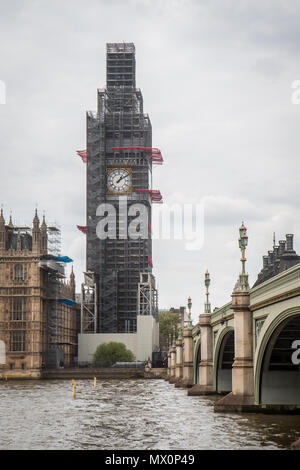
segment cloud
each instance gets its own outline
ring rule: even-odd
[[[289,232],[295,232],[295,245],[299,247],[300,224],[298,211],[299,137],[300,107],[291,104],[291,83],[299,78],[300,2],[246,0],[242,2],[228,1],[168,0],[164,1],[130,0],[89,0],[88,5],[82,0],[63,1],[13,0],[2,5],[0,19],[0,79],[6,83],[7,93],[6,105],[0,105],[0,202],[4,204],[7,218],[11,209],[15,218],[31,223],[36,201],[40,212],[45,209],[47,220],[61,223],[64,249],[73,259],[78,291],[84,267],[84,237],[75,227],[85,222],[85,167],[76,155],[76,150],[85,148],[85,110],[96,109],[96,89],[105,85],[105,42],[132,41],[136,44],[137,82],[144,95],[144,109],[150,116],[153,128],[153,145],[162,149],[166,164],[154,170],[154,186],[161,190],[166,203],[205,202],[205,244],[199,252],[188,252],[183,241],[154,241],[153,267],[159,282],[161,306],[183,305],[190,294],[193,299],[194,316],[202,311],[204,299],[203,280],[205,269],[210,269],[212,278],[212,303],[219,306],[228,300],[239,272],[238,227],[243,219],[249,229],[248,268],[252,283],[261,267],[261,256],[270,248],[274,230],[280,238]]]

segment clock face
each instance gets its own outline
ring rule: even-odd
[[[132,180],[132,175],[131,168],[112,168],[107,170],[107,187],[109,192],[115,194],[122,194],[131,192]]]

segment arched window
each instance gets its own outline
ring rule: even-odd
[[[23,280],[23,266],[18,264],[18,265],[15,266],[14,273],[14,279],[15,281],[19,281]]]

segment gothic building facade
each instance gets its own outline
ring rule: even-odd
[[[0,368],[3,372],[14,375],[39,376],[44,368],[64,366],[71,366],[77,354],[77,340],[78,326],[77,311],[75,301],[75,278],[72,270],[69,281],[66,283],[63,263],[59,262],[60,258],[48,253],[48,235],[49,231],[44,216],[41,225],[36,210],[32,227],[14,226],[11,217],[7,225],[1,209],[0,220],[0,343],[1,349]]]

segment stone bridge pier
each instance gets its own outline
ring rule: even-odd
[[[189,396],[201,395],[216,394],[213,385],[213,347],[212,336],[211,317],[210,313],[206,313],[199,315],[200,338],[200,355],[199,359],[194,361],[195,367],[195,383],[199,378],[199,383],[197,383],[187,391]]]
[[[175,383],[176,381],[176,349],[174,344],[173,344],[170,350],[170,370],[169,383]],[[174,339],[175,341],[175,336]]]
[[[183,377],[183,342],[180,334],[176,341],[176,371],[175,373],[176,381],[175,388],[178,383]]]
[[[170,351],[169,349],[167,356],[167,373],[166,380],[169,380],[169,378],[171,374],[171,356]]]
[[[188,323],[188,326],[184,328],[184,351],[183,374],[183,378],[180,385],[183,388],[189,388],[193,386],[193,346],[192,325]]]
[[[233,292],[232,297],[232,308],[234,312],[234,329],[235,333],[234,338],[234,361],[232,367],[232,392],[216,402],[214,407],[216,411],[227,411],[225,410],[239,411],[246,410],[247,407],[251,408],[254,404],[254,386],[253,363],[253,341],[252,314],[250,310],[250,295],[249,290],[241,290],[239,285],[238,289]]]
[[[188,388],[193,386],[193,328],[191,318],[191,300],[189,297],[188,302],[189,313],[188,314],[188,320],[183,330],[183,341],[181,335],[181,329],[175,344],[175,336],[174,338],[172,347],[168,350],[171,357],[171,366],[168,370],[168,377],[169,383],[175,384],[175,387],[184,388]]]

